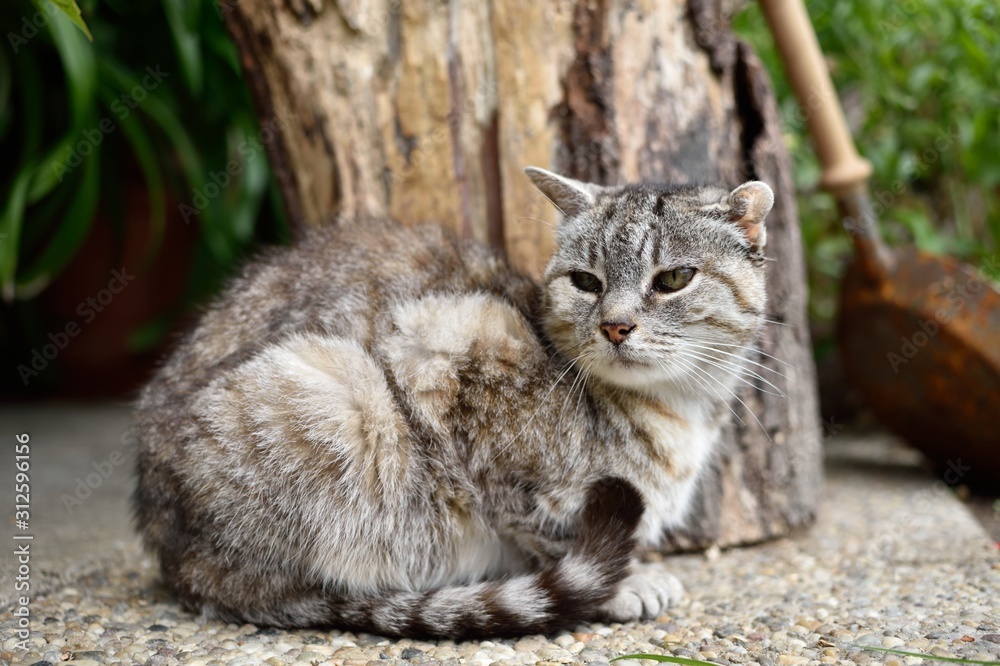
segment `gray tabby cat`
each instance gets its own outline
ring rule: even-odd
[[[658,616],[681,595],[680,583],[660,568],[631,561],[636,544],[653,544],[681,521],[728,411],[727,398],[761,325],[765,305],[764,220],[774,201],[770,187],[756,181],[730,191],[716,187],[671,188],[649,185],[598,187],[529,167],[529,178],[564,214],[542,286],[513,271],[489,251],[431,226],[411,229],[381,221],[341,222],[315,231],[295,247],[270,250],[248,265],[144,390],[138,408],[140,451],[136,512],[146,545],[160,557],[164,577],[188,608],[213,618],[287,627],[323,625],[394,635],[456,638],[548,632],[590,619],[624,621]]]

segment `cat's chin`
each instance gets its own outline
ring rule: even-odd
[[[656,392],[674,387],[682,383],[684,379],[682,372],[672,373],[660,364],[635,358],[621,357],[612,357],[591,365],[588,369],[589,374],[607,385],[644,392]]]

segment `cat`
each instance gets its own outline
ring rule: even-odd
[[[540,284],[511,269],[494,252],[433,225],[408,228],[383,220],[342,220],[315,229],[293,247],[268,249],[245,267],[146,386],[136,407],[140,449],[134,510],[146,545],[160,560],[163,576],[187,608],[210,618],[283,627],[326,626],[397,636],[456,639],[549,632],[590,620],[625,621],[656,617],[680,598],[683,586],[659,565],[637,563],[636,545],[653,545],[682,521],[729,409],[727,398],[762,325],[765,302],[764,223],[774,196],[765,183],[752,181],[736,187],[597,186],[529,166],[527,177],[562,212],[555,250]]]

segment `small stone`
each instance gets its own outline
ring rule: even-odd
[[[808,658],[800,656],[787,654],[783,654],[777,657],[776,663],[782,666],[800,666],[809,662]]]
[[[546,641],[543,637],[537,636],[530,636],[517,641],[514,646],[514,650],[519,653],[524,653],[533,652],[546,645]]]
[[[256,629],[256,635],[263,636],[274,636],[283,633],[281,629],[271,627]]]
[[[98,651],[82,651],[80,652],[75,652],[73,655],[73,659],[81,659],[102,660],[106,656],[104,652]]]
[[[887,636],[882,639],[882,646],[889,648],[895,648],[904,645],[904,641],[898,637],[892,636]]]
[[[878,637],[871,634],[865,634],[858,637],[855,641],[856,645],[861,646],[870,647],[879,646],[882,644]]]
[[[356,647],[343,647],[333,653],[333,658],[346,660],[351,659],[361,659],[368,660],[368,655],[367,655]]]
[[[153,632],[165,632],[169,629],[167,626],[160,624],[154,624],[148,627],[148,631]]]
[[[1000,644],[1000,634],[988,634],[981,636],[982,640],[988,641],[994,643]]]
[[[309,650],[305,650],[307,651],[303,651],[297,656],[296,661],[303,662],[311,662],[315,661],[317,662],[325,660],[325,656],[317,652]]]
[[[414,659],[419,658],[425,655],[425,651],[416,648],[408,647],[403,650],[401,654],[402,659],[410,660]]]
[[[565,650],[557,647],[544,647],[536,651],[537,655],[544,660],[559,662],[560,661],[572,661],[572,655]]]
[[[959,641],[964,642],[974,642],[975,640],[976,639],[971,636],[967,635],[963,635],[959,640],[958,638]]]

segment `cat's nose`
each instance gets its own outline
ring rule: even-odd
[[[606,322],[601,324],[601,328],[605,336],[613,343],[617,345],[622,343],[637,326],[630,322]]]

